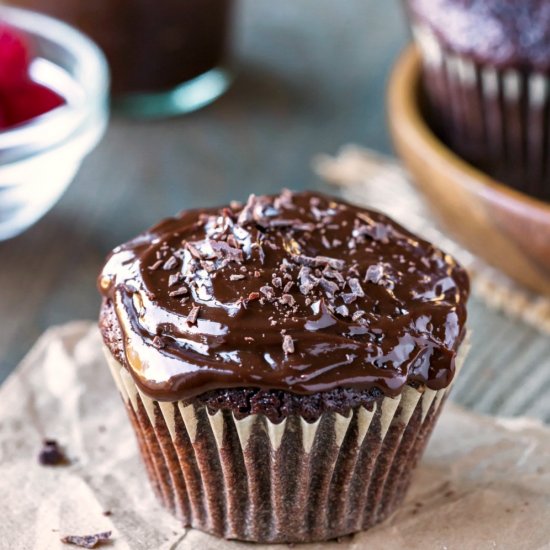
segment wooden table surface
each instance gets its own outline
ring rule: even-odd
[[[277,0],[242,0],[237,8],[234,55],[237,77],[231,90],[213,105],[191,115],[161,122],[138,123],[114,117],[103,141],[88,158],[65,196],[45,218],[20,237],[0,244],[0,319],[0,381],[10,372],[40,334],[50,325],[80,318],[95,318],[99,304],[94,280],[108,251],[160,219],[181,209],[245,198],[250,193],[274,192],[283,186],[299,189],[319,186],[310,168],[311,157],[320,152],[334,153],[343,143],[356,142],[387,152],[391,148],[385,121],[385,87],[389,69],[408,37],[399,1],[361,0]]]

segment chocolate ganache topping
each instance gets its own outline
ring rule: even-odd
[[[309,192],[295,193],[286,190],[277,196],[251,196],[245,205],[232,203],[229,207],[187,211],[166,220],[112,252],[98,281],[105,305],[114,308],[122,336],[124,363],[143,392],[159,400],[189,399],[212,390],[228,388],[252,388],[284,390],[301,396],[342,388],[362,390],[376,388],[391,397],[400,393],[406,383],[440,390],[453,380],[455,355],[464,335],[469,284],[466,273],[451,257],[405,230],[386,216]]]

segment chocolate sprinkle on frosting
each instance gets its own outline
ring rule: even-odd
[[[455,355],[464,335],[469,285],[466,273],[451,257],[405,230],[386,216],[320,195],[284,191],[278,196],[251,196],[245,205],[187,211],[165,221],[113,251],[100,277],[99,287],[104,297],[103,307],[118,324],[120,348],[116,348],[102,325],[104,339],[145,393],[158,400],[192,399],[209,392],[238,388],[288,392],[303,396],[345,388],[356,391],[375,391],[396,397],[407,383],[441,390],[453,379]]]
[[[294,353],[295,349],[294,347],[294,343],[292,337],[288,335],[284,335],[283,338],[283,345],[282,347],[285,354],[289,354]]]

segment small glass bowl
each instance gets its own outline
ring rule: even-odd
[[[65,104],[49,112],[0,133],[0,241],[17,235],[39,220],[59,199],[73,179],[86,155],[97,145],[107,126],[109,76],[107,63],[100,49],[88,38],[73,28],[53,18],[30,11],[0,6],[0,21],[4,22],[30,37],[36,57],[30,66],[31,78],[65,97]]]

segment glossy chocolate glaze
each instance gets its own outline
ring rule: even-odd
[[[413,18],[427,25],[438,37],[442,44],[455,53],[470,57],[480,63],[484,63],[501,68],[533,69],[544,71],[550,71],[550,2],[542,0],[406,0]]]
[[[104,302],[113,306],[123,336],[125,365],[144,392],[159,400],[189,399],[209,391],[230,388],[278,389],[305,396],[342,387],[363,390],[375,388],[390,396],[398,395],[405,384],[425,385],[433,389],[445,388],[453,378],[455,354],[464,334],[469,283],[465,271],[449,256],[410,233],[385,216],[316,194],[283,192],[277,197],[251,197],[246,204],[214,209],[188,211],[166,220],[112,252],[98,280]]]

